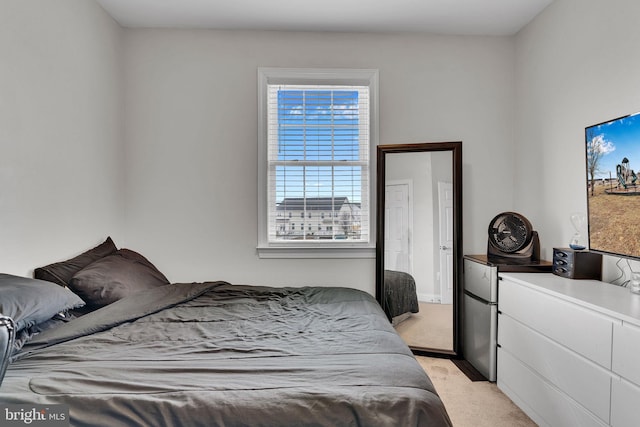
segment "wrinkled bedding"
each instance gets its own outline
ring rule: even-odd
[[[26,344],[10,366],[0,389],[0,403],[62,403],[70,406],[71,424],[81,426],[183,426],[450,426],[450,420],[432,384],[407,347],[395,332],[377,303],[370,295],[353,289],[320,287],[280,288],[234,285],[222,281],[190,284],[171,284],[135,294],[55,328],[43,332]]]
[[[384,276],[385,294],[384,309],[390,319],[406,314],[419,312],[419,305],[416,290],[416,286],[414,278],[409,274],[404,272],[389,270],[384,270]]]

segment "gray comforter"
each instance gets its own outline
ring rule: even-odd
[[[25,346],[8,370],[0,391],[0,403],[61,403],[70,405],[71,425],[120,426],[146,425],[156,426],[448,426],[451,422],[432,384],[407,347],[396,334],[375,300],[364,292],[343,288],[274,288],[232,285],[221,281],[196,284],[174,284],[136,294],[39,335]]]
[[[419,313],[419,306],[416,289],[415,279],[409,274],[404,272],[389,270],[384,270],[384,280],[385,294],[386,298],[384,302],[384,309],[390,319],[406,313]]]

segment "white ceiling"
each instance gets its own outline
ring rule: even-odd
[[[135,27],[280,30],[313,31],[378,32],[421,32],[464,35],[511,35],[516,33],[554,0],[326,0],[320,1],[298,0],[96,0],[123,27]]]

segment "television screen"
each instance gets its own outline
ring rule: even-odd
[[[640,258],[640,113],[636,113],[591,126],[585,128],[587,183],[589,250],[627,257]]]

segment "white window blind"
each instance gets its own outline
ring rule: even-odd
[[[369,184],[370,158],[370,98],[368,86],[331,85],[267,84],[267,192],[267,236],[270,243],[332,242],[337,243],[369,242],[370,228]]]

